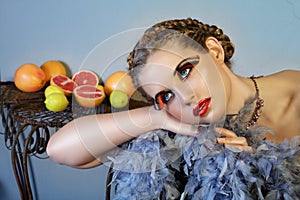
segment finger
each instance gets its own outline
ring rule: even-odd
[[[253,150],[251,146],[247,146],[235,145],[230,145],[226,144],[224,145],[225,147],[226,148],[235,152],[237,151],[236,149],[240,150],[241,151],[245,151],[252,152]]]
[[[215,128],[215,130],[217,133],[226,137],[233,138],[238,136],[234,133],[234,132],[224,128]]]
[[[220,144],[236,145],[247,146],[248,146],[248,145],[247,141],[245,137],[237,137],[233,138],[217,138],[217,142]]]

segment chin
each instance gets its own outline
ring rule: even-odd
[[[212,123],[212,117],[211,119],[210,115],[203,117],[188,116],[184,116],[180,119],[183,123],[192,124],[208,124]]]
[[[221,113],[216,113],[210,112],[206,115],[208,116],[201,117],[197,117],[199,118],[193,122],[196,123],[202,124],[200,123],[208,124],[217,123],[221,121],[224,117],[224,113],[220,112]]]
[[[224,119],[225,112],[210,112],[208,116],[207,117],[210,123],[215,123],[219,122]]]

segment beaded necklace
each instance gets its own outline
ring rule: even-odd
[[[261,97],[260,99],[259,89],[257,83],[255,79],[259,78],[262,76],[258,77],[252,76],[250,78],[253,82],[255,87],[257,100],[256,101],[256,105],[253,113],[252,114],[251,118],[248,122],[246,126],[247,131],[251,126],[255,125],[261,114],[261,109],[264,105],[264,101]]]

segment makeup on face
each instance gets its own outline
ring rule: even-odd
[[[190,75],[194,67],[199,63],[200,59],[201,58],[197,55],[195,56],[186,58],[181,61],[176,67],[173,73],[174,78],[177,75],[180,80],[181,81],[185,81]],[[175,94],[170,90],[165,90],[158,92],[155,96],[155,102],[156,106],[154,106],[158,109],[164,109],[167,104],[174,98]]]
[[[195,117],[196,116],[202,117],[206,115],[209,109],[211,102],[211,98],[209,97],[207,98],[201,99],[195,106],[193,109],[193,113]]]
[[[162,91],[156,94],[155,99],[155,104],[156,104],[155,108],[158,110],[164,109],[165,107],[168,103],[174,96],[174,93],[172,91],[168,90],[166,91]]]
[[[220,70],[211,59],[209,54],[203,54],[188,48],[182,48],[165,51],[157,51],[148,57],[146,67],[141,71],[140,82],[144,89],[153,99],[154,105],[156,109],[163,109],[176,118],[181,120],[184,122],[193,124],[200,123],[208,123],[219,120],[224,114],[226,107],[226,99],[223,80],[219,71]]]
[[[197,54],[196,56],[183,59],[177,66],[174,71],[173,76],[175,76],[177,74],[180,79],[182,80],[186,80],[190,74],[193,68],[199,63],[200,59],[200,58]]]

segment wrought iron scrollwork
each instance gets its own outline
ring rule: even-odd
[[[46,151],[47,144],[50,138],[51,134],[59,128],[73,119],[73,115],[69,107],[65,112],[55,113],[46,110],[44,104],[44,95],[42,91],[34,93],[24,93],[15,88],[13,82],[1,82],[0,89],[0,113],[2,122],[5,145],[11,152],[11,160],[14,173],[20,194],[22,199],[33,199],[34,197],[32,189],[32,184],[30,181],[29,173],[31,165],[28,164],[28,156],[34,156],[40,158],[40,159],[47,158]]]
[[[111,109],[108,99],[105,99],[103,103],[95,108],[83,108],[70,99],[71,102],[65,111],[55,113],[47,110],[44,104],[44,94],[43,90],[38,92],[30,93],[22,92],[15,87],[13,82],[0,82],[0,114],[2,121],[4,139],[6,147],[11,151],[11,160],[14,173],[22,200],[33,199],[32,187],[31,186],[28,161],[28,156],[34,156],[38,158],[47,158],[46,151],[47,144],[50,138],[52,133],[72,120],[79,117],[92,114],[115,112],[120,111],[116,109]],[[148,103],[141,101],[130,99],[128,109],[131,109],[150,105]]]

